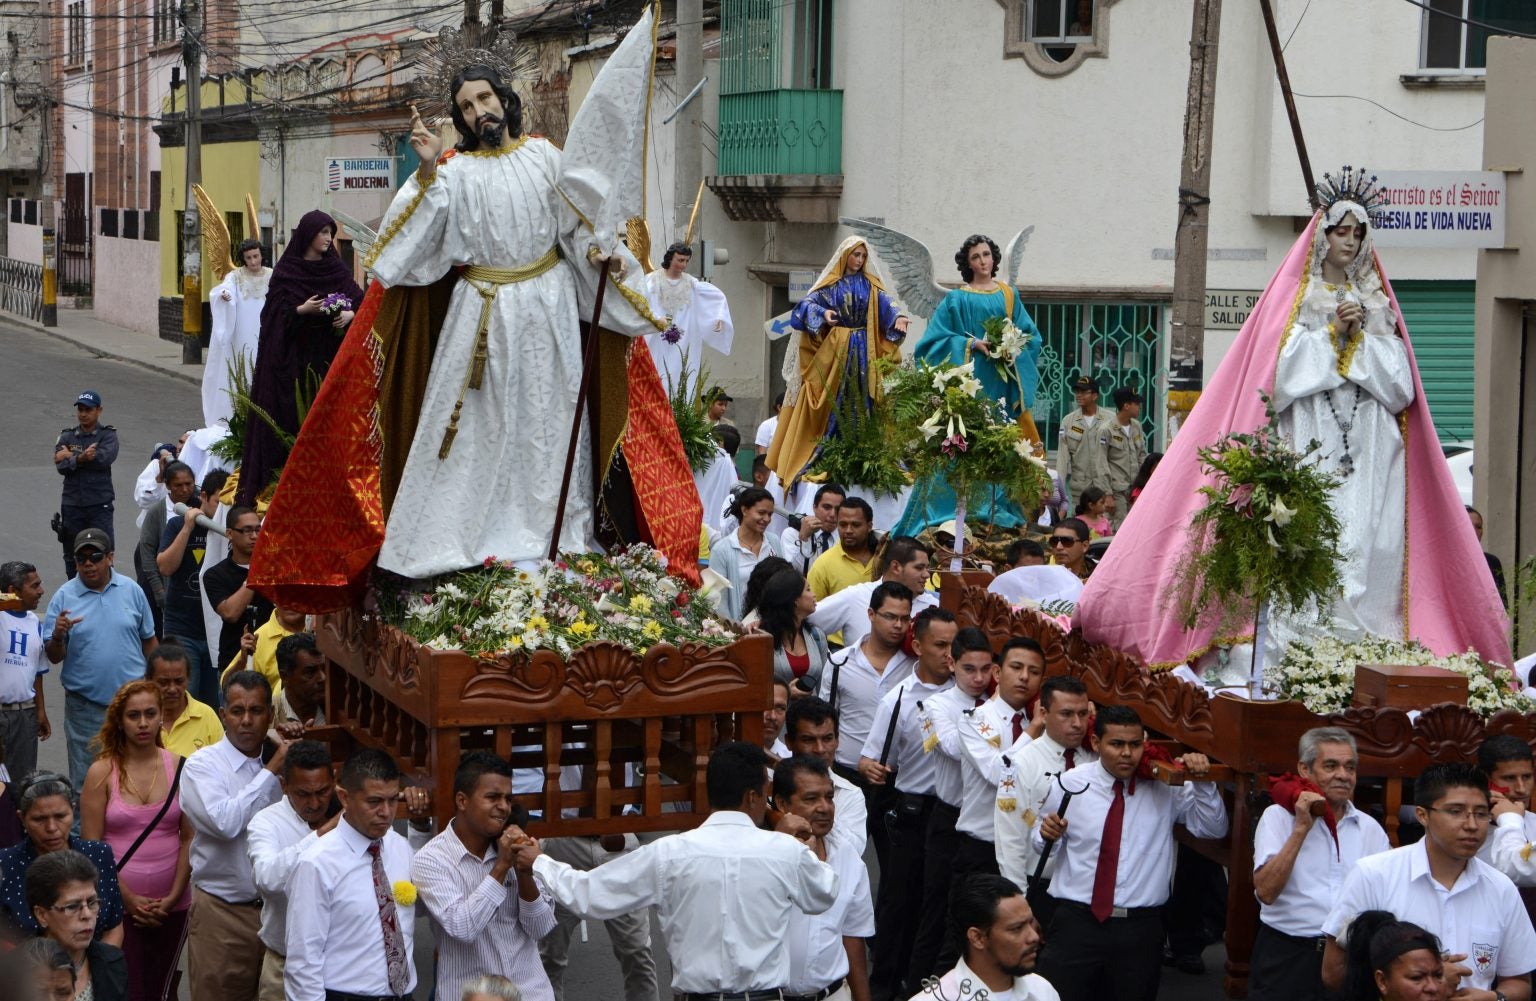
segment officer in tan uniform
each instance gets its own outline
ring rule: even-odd
[[[1107,454],[1110,488],[1115,497],[1115,509],[1112,515],[1112,524],[1118,530],[1129,508],[1129,490],[1147,454],[1145,435],[1140,419],[1143,397],[1128,387],[1121,387],[1114,392],[1113,399],[1116,407],[1115,420],[1111,426]]]
[[[1083,375],[1073,382],[1074,394],[1078,407],[1062,419],[1056,467],[1067,499],[1069,515],[1085,489],[1093,486],[1112,493],[1107,457],[1112,428],[1116,426],[1114,415],[1098,406],[1099,390],[1091,378]]]

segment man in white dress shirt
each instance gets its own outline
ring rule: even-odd
[[[1494,826],[1477,856],[1509,877],[1519,887],[1536,887],[1536,865],[1527,846],[1536,841],[1536,813],[1530,809],[1531,796],[1536,789],[1536,774],[1531,747],[1523,740],[1511,734],[1499,734],[1485,740],[1478,749],[1478,765],[1488,777],[1493,809]]]
[[[454,776],[455,816],[446,828],[417,852],[412,867],[413,879],[428,914],[437,948],[435,996],[446,999],[456,997],[465,983],[477,975],[498,974],[517,984],[525,1001],[553,1001],[554,993],[542,964],[537,943],[556,926],[552,902],[541,891],[528,868],[514,868],[517,847],[525,838],[526,812],[513,802],[511,765],[490,752],[473,752],[462,760]]]
[[[375,1000],[409,997],[417,983],[413,954],[416,890],[411,880],[412,851],[405,838],[391,828],[402,794],[399,768],[387,753],[366,747],[353,753],[342,766],[336,789],[342,804],[342,822],[302,853],[289,880],[289,900],[303,902],[288,914],[286,980],[288,1001],[349,1001],[347,995]]]
[[[1145,752],[1146,732],[1137,713],[1127,706],[1103,706],[1094,719],[1099,760],[1070,770],[1046,800],[1044,817],[1032,835],[1037,850],[1043,850],[1045,841],[1054,841],[1061,859],[1049,891],[1058,901],[1040,958],[1040,971],[1067,1001],[1096,1001],[1104,997],[1150,1001],[1158,995],[1164,937],[1163,910],[1168,897],[1174,854],[1174,825],[1182,822],[1195,837],[1219,838],[1227,834],[1228,818],[1217,786],[1199,779],[1210,769],[1207,757],[1193,752],[1176,759],[1195,781],[1176,787],[1137,774]],[[1062,817],[1064,790],[1072,792],[1069,818]]]
[[[862,790],[835,771],[837,749],[840,743],[837,712],[828,702],[816,696],[802,696],[791,701],[785,715],[784,742],[792,755],[804,755],[819,758],[828,766],[834,787],[834,826],[829,838],[835,841],[848,841],[857,856],[862,857],[868,840],[867,827],[867,804]]]
[[[1044,681],[1045,655],[1038,642],[1027,636],[1012,636],[1005,642],[994,666],[996,694],[980,707],[962,711],[957,726],[961,754],[962,804],[957,824],[955,850],[951,867],[951,884],[974,872],[998,874],[993,822],[1004,757],[1015,758],[1043,729],[1043,721],[1029,719],[1029,706],[1038,694]],[[938,955],[938,969],[946,968],[958,958],[963,947],[963,931],[950,916]],[[991,650],[990,640],[972,626],[957,634],[957,644],[968,651]]]
[[[790,975],[789,951],[784,933],[794,909],[818,915],[835,904],[838,882],[836,872],[790,835],[760,830],[768,801],[767,758],[760,746],[734,741],[716,748],[708,762],[706,782],[712,813],[698,829],[660,839],[586,873],[542,854],[536,842],[519,849],[519,862],[531,859],[535,876],[555,900],[581,916],[601,919],[656,905],[673,969],[673,996],[681,1001],[747,1001],[754,992],[782,990]]]
[[[765,457],[772,442],[784,405],[785,392],[781,391],[774,398],[771,416],[760,422],[754,437],[755,454],[759,457]]]
[[[926,608],[937,606],[939,596],[926,590],[931,570],[931,553],[919,540],[908,536],[899,536],[889,540],[880,557],[884,565],[883,576],[878,580],[854,584],[818,600],[816,609],[807,619],[808,623],[819,628],[829,636],[841,634],[843,646],[851,647],[861,642],[871,629],[870,600],[875,589],[882,583],[891,582],[901,584],[913,594],[911,613],[914,617]]]
[[[1021,889],[1011,881],[996,874],[973,874],[957,885],[949,906],[956,924],[963,929],[965,942],[963,956],[955,967],[942,975],[934,993],[920,991],[910,1001],[932,1001],[934,997],[956,999],[977,997],[982,986],[989,1001],[1059,1001],[1059,995],[1051,983],[1034,971],[1041,944],[1040,929]],[[969,994],[960,985],[971,984]]]
[[[1353,736],[1341,728],[1321,727],[1309,730],[1300,738],[1297,774],[1322,792],[1304,789],[1296,795],[1293,810],[1275,802],[1262,813],[1254,835],[1254,887],[1261,906],[1260,922],[1250,963],[1249,996],[1254,1001],[1325,1001],[1322,979],[1323,923],[1334,906],[1346,876],[1360,858],[1390,850],[1390,843],[1380,824],[1352,804],[1359,756]],[[1325,803],[1335,821],[1336,837],[1313,812],[1317,803]]]
[[[1492,819],[1486,775],[1471,765],[1435,763],[1415,780],[1416,818],[1425,827],[1425,836],[1417,843],[1361,859],[1347,877],[1338,898],[1322,929],[1328,938],[1323,959],[1323,982],[1332,990],[1340,989],[1347,961],[1337,939],[1356,916],[1365,910],[1383,910],[1410,920],[1438,937],[1447,956],[1445,978],[1458,1001],[1530,1001],[1529,971],[1536,969],[1536,936],[1512,881],[1476,857]]]
[[[918,923],[907,974],[909,984],[916,985],[943,970],[938,958],[949,923],[952,866],[958,843],[957,824],[965,796],[959,728],[963,712],[984,705],[995,676],[994,656],[990,642],[978,629],[958,629],[949,651],[955,686],[925,702],[924,711],[934,739],[924,741],[937,768],[936,799],[925,834],[921,900],[918,910]]]
[[[181,785],[181,805],[194,831],[190,851],[193,900],[188,920],[187,959],[192,997],[225,1001],[255,1001],[264,957],[260,938],[261,900],[247,852],[247,827],[260,810],[277,801],[281,794],[279,779],[290,743],[279,734],[271,760],[263,767],[260,754],[272,719],[271,688],[266,678],[251,670],[231,673],[223,682],[224,705],[220,712],[227,733],[222,741],[194,752],[185,765]]]
[[[937,801],[938,764],[927,742],[933,728],[924,704],[953,687],[950,648],[958,628],[952,613],[933,607],[916,616],[913,623],[914,643],[918,656],[915,672],[882,698],[859,760],[859,771],[872,786],[894,786],[896,794],[893,814],[887,821],[890,840],[889,866],[882,868],[876,915],[875,961],[870,974],[871,997],[876,1001],[900,997],[918,925],[927,824]]]
[[[288,747],[282,773],[283,798],[258,812],[248,827],[247,848],[255,882],[262,896],[260,939],[264,947],[258,1001],[285,1001],[286,924],[288,880],[301,854],[336,826],[341,816],[339,812],[327,817],[333,802],[335,783],[329,747],[315,740],[298,740]]]
[[[891,791],[871,786],[858,771],[858,759],[872,728],[874,714],[882,697],[911,675],[916,660],[901,649],[911,617],[913,592],[901,583],[885,581],[870,591],[866,615],[871,628],[860,642],[833,653],[824,667],[818,694],[838,711],[840,739],[833,770],[864,791],[867,810],[867,831],[882,869],[888,864],[889,840],[883,817],[895,802]]]
[[[837,526],[838,510],[846,496],[846,490],[840,484],[826,483],[818,487],[814,496],[812,514],[804,516],[798,527],[793,526],[785,528],[781,536],[785,556],[801,573],[808,573],[813,562],[838,541]]]
[[[834,906],[817,915],[793,910],[785,936],[789,945],[791,972],[785,984],[784,1001],[870,1001],[870,993],[866,939],[876,933],[867,868],[849,844],[828,839],[836,817],[830,770],[820,758],[795,755],[777,764],[774,774],[774,803],[777,809],[807,821],[808,829],[797,835],[837,874],[838,888]]]
[[[994,816],[996,857],[1001,874],[1026,890],[1029,904],[1043,927],[1048,927],[1055,900],[1046,891],[1060,861],[1057,855],[1049,859],[1039,881],[1033,879],[1041,853],[1035,851],[1030,837],[1041,816],[1041,810],[1060,773],[1097,759],[1097,754],[1083,746],[1093,709],[1083,682],[1067,674],[1047,678],[1040,691],[1040,712],[1044,719],[1044,733],[1024,747],[1015,758],[1006,756],[998,787]]]

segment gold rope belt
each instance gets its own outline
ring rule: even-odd
[[[439,451],[439,460],[445,460],[449,454],[456,434],[465,397],[468,390],[481,388],[488,356],[488,333],[492,306],[500,287],[529,280],[547,272],[556,266],[560,259],[559,247],[553,247],[536,261],[520,267],[507,269],[470,265],[459,276],[482,297],[475,348],[470,367],[454,408]]]

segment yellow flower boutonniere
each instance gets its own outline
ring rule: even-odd
[[[399,880],[392,883],[392,891],[395,902],[401,907],[411,907],[416,903],[418,894],[417,889],[413,883],[407,880]]]

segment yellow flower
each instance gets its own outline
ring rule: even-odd
[[[663,630],[660,624],[654,620],[646,623],[642,630],[642,636],[648,639],[655,640],[660,638],[663,634]]]
[[[542,614],[534,614],[528,621],[528,631],[544,631],[548,630],[550,623]]]
[[[571,625],[570,629],[572,634],[580,638],[588,637],[594,634],[597,629],[596,625],[583,619],[578,618]]]
[[[519,636],[511,636],[508,642],[508,646],[509,650],[514,651],[521,649],[523,645],[523,639]]]
[[[650,599],[644,595],[636,595],[629,601],[629,610],[637,614],[643,614],[649,612],[652,607],[652,603]]]
[[[399,880],[392,883],[392,891],[395,902],[402,907],[410,907],[414,905],[417,899],[417,889],[413,883],[407,880]]]

